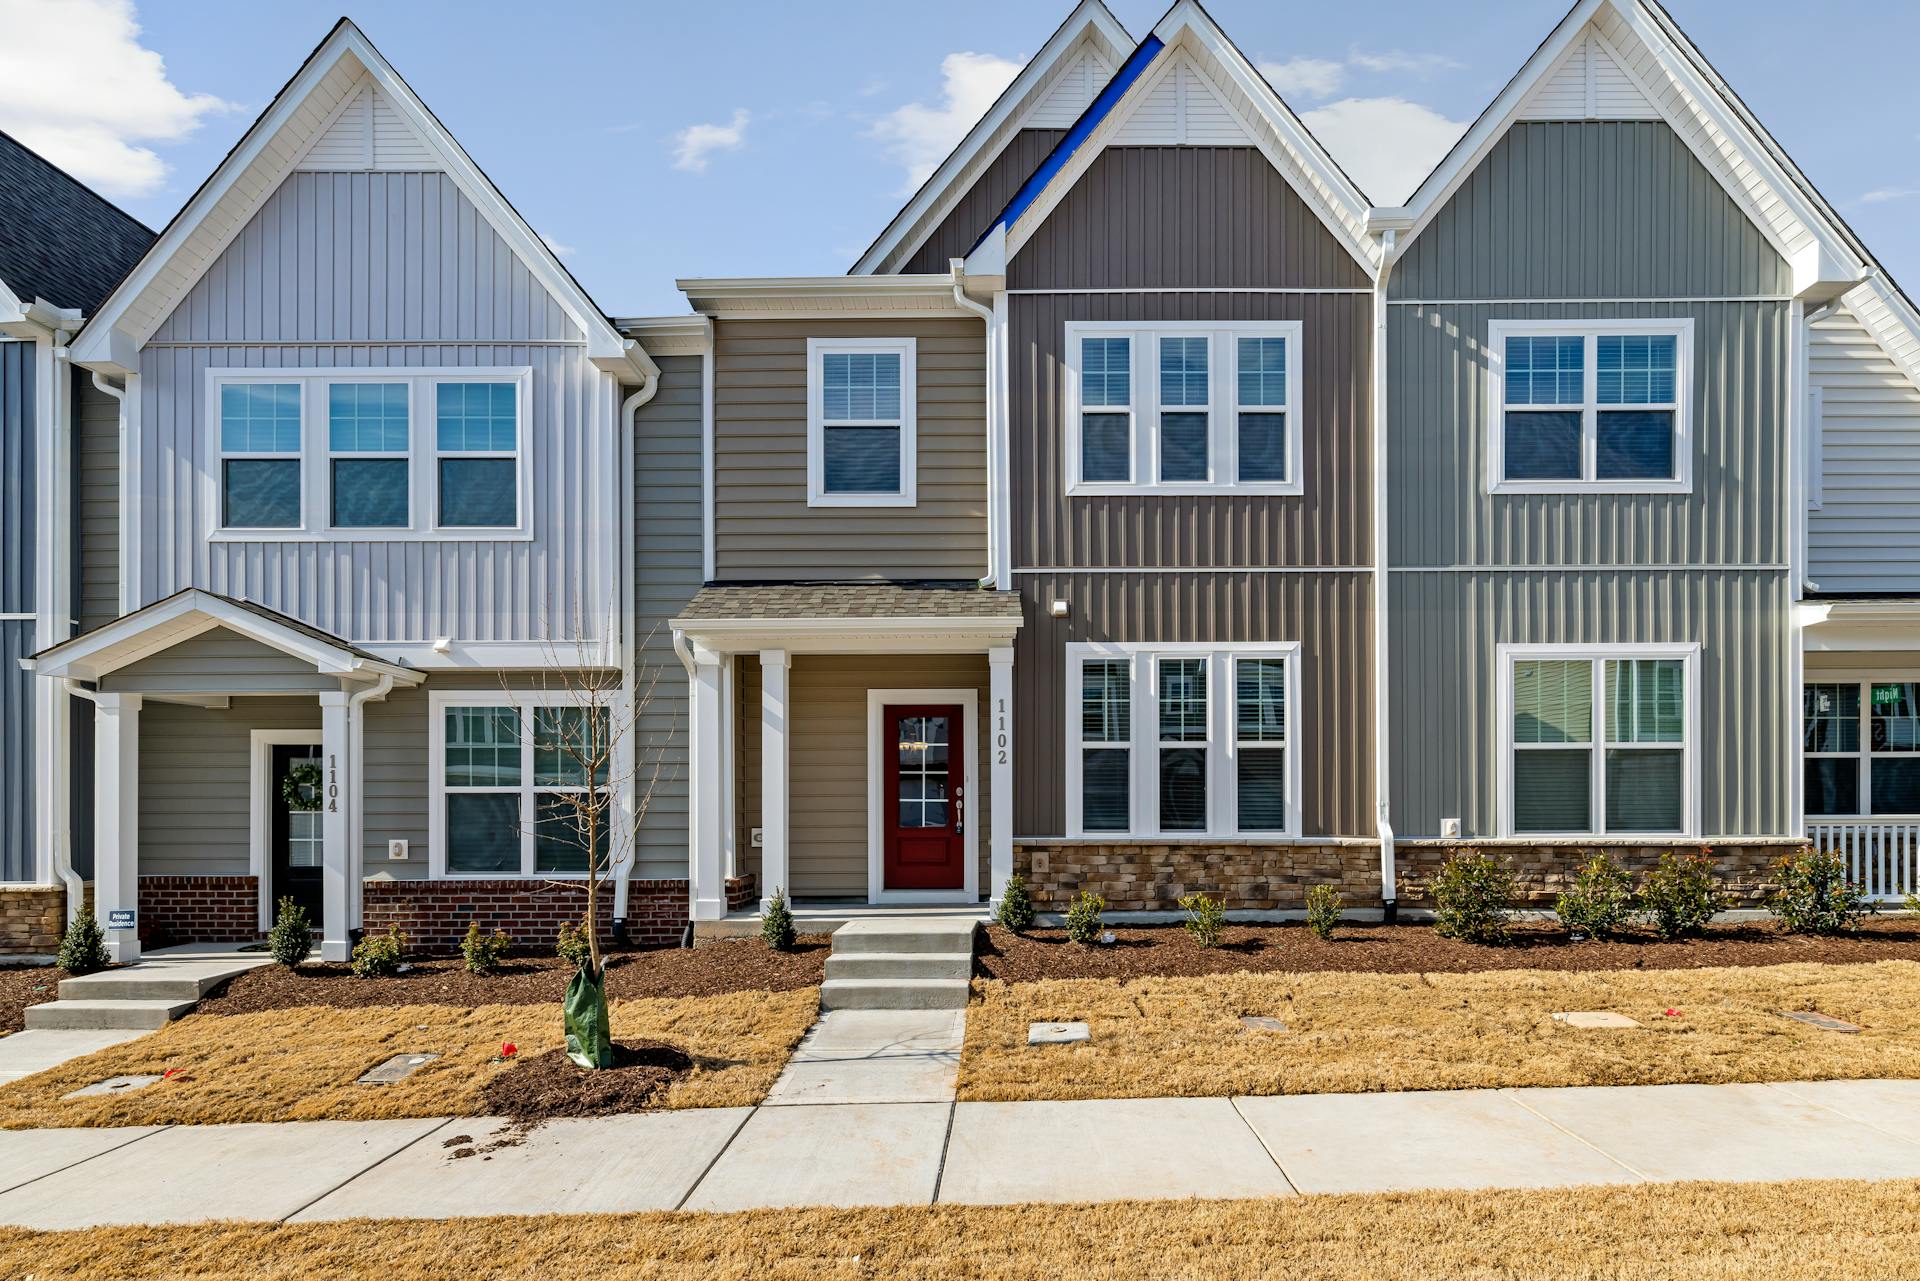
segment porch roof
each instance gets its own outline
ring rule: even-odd
[[[768,648],[856,650],[879,642],[889,648],[917,642],[924,648],[980,649],[1009,644],[1022,622],[1021,602],[1017,593],[980,589],[971,584],[840,583],[733,584],[703,587],[672,622],[674,631],[722,651]]]

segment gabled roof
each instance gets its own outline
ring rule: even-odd
[[[983,235],[966,264],[968,275],[997,277],[1108,144],[1130,141],[1168,141],[1162,126],[1132,124],[1136,117],[1151,118],[1151,108],[1162,99],[1201,101],[1211,129],[1231,131],[1236,142],[1257,146],[1300,197],[1369,274],[1381,258],[1378,242],[1366,233],[1370,201],[1197,0],[1177,0]],[[1188,120],[1184,107],[1176,107],[1180,123]],[[1222,135],[1210,134],[1205,141],[1218,143]]]
[[[155,234],[137,220],[5,132],[0,132],[0,261],[0,283],[23,304],[43,300],[57,308],[90,314],[152,242]]]
[[[632,340],[623,338],[578,282],[362,32],[345,17],[337,23],[99,309],[73,345],[73,360],[85,366],[124,374],[134,369],[134,355],[288,174],[356,103],[374,104],[367,94],[369,80],[390,115],[413,132],[437,167],[446,172],[586,335],[589,357],[600,367],[644,377],[647,363]]]
[[[984,115],[926,181],[849,271],[853,275],[894,272],[914,254],[1021,128],[1068,125],[1131,48],[1134,40],[1100,0],[1082,0]]]

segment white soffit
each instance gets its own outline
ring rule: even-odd
[[[1876,275],[1845,295],[1843,301],[1846,307],[1915,386],[1920,388],[1920,318],[1909,301],[1882,276]]]
[[[1526,99],[1518,111],[1518,119],[1554,121],[1589,120],[1661,120],[1661,112],[1617,60],[1607,44],[1590,26]]]
[[[1101,52],[1092,40],[1084,40],[1062,65],[1049,86],[1015,128],[1067,129],[1078,119],[1116,69],[1118,62]]]
[[[1225,103],[1207,76],[1200,71],[1184,50],[1176,51],[1144,88],[1142,101],[1111,138],[1108,145],[1260,146],[1260,142]]]
[[[296,168],[300,170],[435,170],[441,168],[433,149],[397,108],[391,96],[369,77],[340,106],[330,125],[311,144]]]

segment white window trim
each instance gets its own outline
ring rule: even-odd
[[[1685,723],[1682,744],[1682,829],[1672,833],[1634,832],[1617,834],[1656,840],[1697,838],[1700,831],[1699,739],[1702,725],[1699,668],[1700,645],[1696,643],[1664,644],[1502,644],[1497,647],[1497,692],[1498,754],[1497,775],[1499,836],[1550,842],[1565,839],[1589,839],[1607,835],[1604,799],[1605,755],[1608,745],[1605,726],[1605,682],[1597,669],[1592,684],[1592,740],[1584,745],[1591,754],[1589,815],[1594,824],[1591,830],[1547,833],[1514,830],[1514,667],[1523,661],[1584,661],[1648,659],[1680,660],[1683,666]]]
[[[452,707],[513,707],[521,713],[521,780],[519,790],[524,799],[538,792],[585,790],[579,788],[535,787],[530,710],[543,707],[581,707],[579,696],[564,690],[493,690],[429,691],[429,875],[430,879],[525,881],[531,879],[555,880],[586,879],[588,872],[542,872],[534,870],[536,814],[523,808],[520,825],[521,871],[504,873],[450,871],[447,862],[447,840],[445,762],[445,711]],[[618,781],[623,776],[625,745],[617,740],[612,746],[608,788],[614,793],[608,819],[617,821]],[[607,695],[608,715],[614,716],[625,694]],[[609,829],[610,852],[617,858],[620,847],[613,843],[616,833]],[[505,791],[504,787],[454,790]]]
[[[807,339],[807,502],[809,507],[914,507],[917,502],[917,346],[916,338],[811,338]],[[898,354],[901,365],[900,466],[900,490],[895,493],[829,493],[825,486],[823,379],[823,356],[829,352],[839,354]],[[833,426],[894,425],[878,422],[837,422]]]
[[[1064,491],[1070,496],[1158,495],[1163,496],[1243,494],[1296,495],[1304,493],[1304,436],[1302,380],[1302,321],[1084,321],[1065,324],[1062,427]],[[1209,338],[1209,481],[1159,481],[1159,338],[1202,336]],[[1090,482],[1081,480],[1081,339],[1090,337],[1126,337],[1130,339],[1132,404],[1129,408],[1130,480],[1126,482]],[[1248,412],[1279,410],[1287,419],[1287,481],[1238,482],[1238,348],[1236,338],[1279,337],[1287,340],[1287,400],[1284,406],[1247,406]],[[1198,406],[1170,406],[1172,413]]]
[[[1803,677],[1803,699],[1799,742],[1805,744],[1804,688],[1815,685],[1854,685],[1860,689],[1860,749],[1850,752],[1802,751],[1802,759],[1853,759],[1860,763],[1855,811],[1845,814],[1805,814],[1806,825],[1900,823],[1920,821],[1920,814],[1870,813],[1872,762],[1885,759],[1915,759],[1920,753],[1874,751],[1871,746],[1871,688],[1874,684],[1920,682],[1920,669],[1908,669],[1897,673],[1860,675],[1856,672],[1806,672]]]
[[[1592,320],[1522,320],[1498,319],[1489,321],[1486,354],[1487,376],[1487,484],[1489,494],[1679,494],[1692,493],[1694,325],[1692,318],[1647,318]],[[1597,451],[1597,411],[1633,410],[1641,407],[1597,404],[1597,336],[1618,334],[1669,336],[1676,337],[1676,401],[1673,405],[1675,477],[1655,480],[1597,479]],[[1568,411],[1578,408],[1582,414],[1581,479],[1509,480],[1504,477],[1505,380],[1504,355],[1508,337],[1575,336],[1586,339],[1583,366],[1583,404],[1558,407]],[[1516,412],[1553,410],[1550,406],[1516,406]]]
[[[251,729],[250,734],[249,767],[249,874],[256,879],[258,923],[263,932],[271,928],[276,894],[285,892],[285,888],[273,885],[272,830],[273,806],[280,794],[271,771],[271,753],[274,746],[310,746],[323,753],[322,732],[317,726],[310,729]]]
[[[216,533],[247,539],[270,539],[300,536],[313,519],[312,505],[314,498],[313,469],[308,458],[312,451],[312,389],[306,380],[283,376],[228,376],[208,381],[209,442],[214,453],[211,468],[213,483],[211,513]],[[300,448],[293,451],[240,449],[228,450],[224,443],[221,388],[230,385],[280,385],[291,383],[298,388],[300,407]],[[226,526],[224,522],[226,509],[224,489],[225,462],[242,460],[292,461],[298,464],[300,522],[294,526]]]
[[[205,537],[212,542],[528,542],[533,536],[532,367],[452,367],[210,368],[205,373],[202,483]],[[290,383],[301,385],[301,523],[298,527],[260,529],[230,528],[223,525],[222,461],[228,457],[294,456],[223,451],[220,433],[220,387],[229,383]],[[337,383],[406,383],[409,388],[409,523],[403,527],[333,527],[330,465],[334,457],[400,457],[396,454],[334,453],[331,449],[327,387]],[[516,523],[500,527],[439,526],[436,388],[440,383],[509,382],[516,386],[516,449],[510,454],[449,451],[451,457],[514,457],[516,464]]]
[[[414,429],[418,422],[420,379],[330,377],[323,383],[315,383],[303,391],[316,389],[325,391],[328,403],[321,412],[323,438],[319,444],[325,455],[321,473],[325,520],[324,526],[331,535],[401,533],[412,529],[419,502],[417,468],[414,446]],[[331,386],[350,383],[368,385],[401,385],[406,391],[408,434],[407,449],[400,451],[333,450],[330,416]],[[403,460],[408,464],[407,514],[405,522],[398,526],[333,526],[334,496],[333,465],[336,460]]]
[[[1170,842],[1239,839],[1261,843],[1301,839],[1302,754],[1299,749],[1300,647],[1298,642],[1223,643],[1199,642],[1163,643],[1077,642],[1066,644],[1067,671],[1065,709],[1068,738],[1065,764],[1067,831],[1070,838],[1122,842],[1150,839]],[[1286,827],[1280,830],[1243,831],[1238,827],[1237,784],[1238,750],[1234,671],[1236,659],[1279,658],[1286,660],[1286,754]],[[1158,664],[1162,659],[1195,657],[1208,659],[1208,737],[1204,744],[1189,742],[1167,745],[1178,747],[1205,746],[1208,756],[1208,822],[1205,831],[1161,831],[1159,824],[1159,751]],[[1080,710],[1082,671],[1088,660],[1127,660],[1130,680],[1130,737],[1125,745],[1082,741]],[[1083,751],[1105,745],[1129,749],[1130,822],[1128,831],[1086,831],[1083,821]]]

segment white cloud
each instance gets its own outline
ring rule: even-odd
[[[1438,53],[1413,53],[1401,50],[1381,52],[1368,52],[1354,47],[1349,49],[1348,60],[1350,65],[1369,71],[1381,73],[1408,73],[1418,75],[1429,75],[1439,71],[1463,69],[1464,65],[1456,60]]]
[[[541,239],[548,249],[558,258],[567,258],[577,253],[577,247],[557,241],[542,234]]]
[[[1338,61],[1306,57],[1296,57],[1283,63],[1261,62],[1258,69],[1283,97],[1294,96],[1318,99],[1330,97],[1339,91],[1345,79],[1345,67]]]
[[[909,194],[925,180],[1017,75],[1024,61],[971,52],[955,52],[942,59],[942,103],[936,106],[910,102],[883,117],[872,126],[871,135],[885,143],[891,155],[907,169],[902,191]]]
[[[161,188],[169,171],[165,161],[144,143],[178,142],[192,133],[208,115],[234,108],[211,94],[183,92],[170,81],[161,55],[142,46],[131,0],[0,0],[0,126],[81,180],[112,196],[140,196]]]
[[[744,144],[745,132],[751,116],[747,109],[735,109],[728,124],[699,123],[680,130],[675,136],[674,169],[698,172],[707,170],[709,156],[715,152],[739,150]]]
[[[1857,203],[1864,204],[1886,203],[1920,197],[1920,188],[1883,188],[1867,192],[1858,197]]]
[[[1348,98],[1302,114],[1304,123],[1370,198],[1388,206],[1404,201],[1465,131],[1467,123],[1450,120],[1426,107],[1400,98]]]

